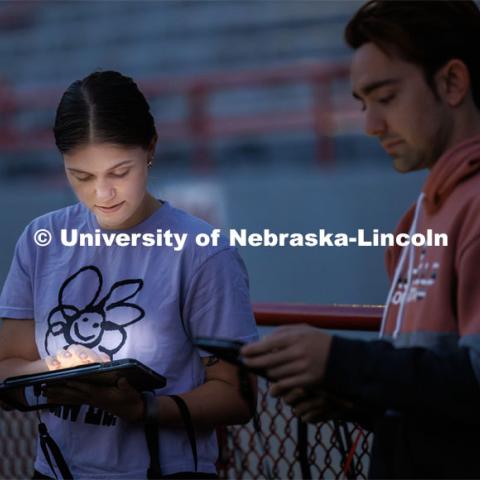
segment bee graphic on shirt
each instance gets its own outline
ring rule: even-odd
[[[143,281],[139,279],[129,279],[115,282],[103,298],[99,298],[103,284],[103,278],[100,270],[94,266],[85,266],[65,280],[59,291],[58,300],[58,305],[51,310],[48,317],[48,327],[45,339],[45,348],[49,356],[61,348],[66,348],[75,343],[107,354],[110,358],[123,347],[127,338],[126,328],[144,317],[145,311],[137,305],[128,301],[138,293],[143,287]],[[83,305],[78,304],[78,290],[83,291],[82,296],[85,300]]]

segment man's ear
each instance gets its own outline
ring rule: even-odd
[[[454,108],[460,105],[470,93],[470,74],[467,67],[463,61],[459,59],[450,59],[435,75],[435,81],[438,95],[451,107]]]

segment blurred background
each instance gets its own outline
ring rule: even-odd
[[[418,193],[426,173],[400,175],[393,170],[392,162],[375,140],[363,135],[359,106],[352,99],[348,76],[349,50],[343,43],[343,28],[362,2],[313,0],[211,1],[36,1],[0,1],[0,198],[2,227],[0,231],[0,283],[6,276],[17,237],[32,217],[76,202],[64,178],[62,160],[54,146],[52,128],[56,105],[68,85],[96,70],[116,69],[136,80],[151,104],[160,139],[151,179],[151,192],[221,228],[246,228],[253,233],[267,228],[276,232],[317,232],[321,227],[333,232],[355,233],[358,228],[393,231],[401,215]],[[367,304],[384,303],[387,287],[382,248],[244,248],[239,249],[250,273],[252,300],[258,302]]]

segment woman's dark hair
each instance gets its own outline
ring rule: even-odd
[[[404,60],[418,65],[423,69],[427,83],[435,93],[434,74],[451,59],[458,59],[464,62],[470,73],[472,94],[476,107],[480,109],[480,61],[478,55],[478,47],[480,43],[480,12],[474,1],[466,0],[405,1],[383,0],[371,0],[361,7],[345,28],[345,39],[349,46],[356,49],[371,41],[390,56],[398,56]]]
[[[128,146],[142,146],[146,151],[156,137],[155,125],[147,101],[132,79],[114,71],[98,71],[72,83],[64,93],[57,109],[54,128],[55,141],[58,148],[63,155],[77,147],[91,143],[109,143]]]

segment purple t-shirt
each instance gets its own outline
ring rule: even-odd
[[[12,264],[0,297],[0,318],[34,319],[36,344],[42,358],[70,344],[80,344],[108,354],[112,359],[135,358],[166,377],[168,385],[157,394],[168,394],[188,392],[204,382],[204,371],[200,356],[206,356],[192,345],[191,338],[197,336],[213,336],[250,341],[258,338],[249,298],[248,279],[244,265],[236,250],[228,245],[226,238],[221,237],[218,246],[199,247],[194,238],[199,233],[210,233],[213,227],[200,220],[166,203],[142,223],[122,232],[142,234],[163,231],[188,235],[184,247],[177,250],[167,246],[64,246],[60,240],[60,229],[76,229],[80,233],[113,232],[101,229],[92,213],[81,203],[49,213],[32,221],[18,240]],[[149,457],[142,426],[125,423],[107,412],[88,406],[76,408],[58,407],[55,411],[41,413],[51,435],[60,447],[74,478],[145,478]],[[161,428],[159,450],[162,474],[195,470],[188,435],[181,429]],[[215,431],[201,431],[197,433],[198,471],[214,472],[217,453]],[[32,239],[38,229],[47,229],[54,235],[51,244],[40,248]],[[39,447],[37,451],[36,469],[47,475],[52,475]]]

